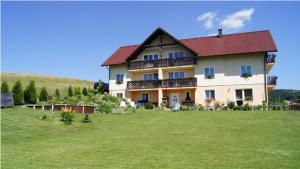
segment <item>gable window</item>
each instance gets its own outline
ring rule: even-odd
[[[215,90],[205,90],[205,99],[209,100],[207,99],[213,99],[214,101],[215,97]]]
[[[184,72],[169,72],[169,79],[175,79],[173,78],[177,79],[180,78],[184,78]]]
[[[144,61],[149,61],[158,60],[158,54],[156,53],[152,53],[154,54],[148,54],[144,55]]]
[[[208,68],[204,68],[204,74],[206,79],[213,79],[215,76],[215,71],[213,67],[206,67]]]
[[[249,65],[245,66],[241,66],[241,72],[240,70],[241,76],[242,77],[247,77],[245,78],[250,77],[252,76],[252,73],[251,66]]]
[[[122,74],[117,74],[116,77],[116,83],[119,84],[123,83],[123,81],[124,75]]]
[[[143,101],[148,102],[148,93],[142,93],[142,97],[141,100]]]
[[[117,93],[117,97],[119,98],[123,98],[123,94],[121,93]]]
[[[158,78],[158,74],[156,73],[152,73],[154,74],[144,74],[144,80],[157,80]]]
[[[236,103],[238,106],[243,105],[244,101],[249,101],[253,100],[253,90],[251,89],[237,89],[236,92]]]
[[[175,58],[176,59],[184,57],[184,51],[172,51],[168,53],[169,60],[170,59],[174,59]]]

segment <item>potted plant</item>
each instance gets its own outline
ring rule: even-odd
[[[116,84],[122,84],[123,82],[123,80],[118,80],[117,79]]]
[[[243,76],[241,77],[247,78],[252,76],[252,74],[250,73],[245,73],[241,75]]]
[[[213,75],[209,75],[205,78],[210,79],[214,79],[214,76]]]

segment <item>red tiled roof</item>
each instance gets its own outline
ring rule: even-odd
[[[259,52],[273,52],[277,51],[277,49],[271,34],[267,29],[263,31],[249,32],[244,33],[230,34],[224,35],[220,38],[216,36],[205,37],[184,39],[180,39],[179,41],[192,50],[196,52],[200,57],[209,56],[225,55],[234,54],[250,53]],[[106,60],[102,65],[103,66],[118,64],[124,63],[127,58],[140,46],[138,45],[133,45],[131,46],[127,46],[121,47]]]

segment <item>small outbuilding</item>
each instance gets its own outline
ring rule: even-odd
[[[14,106],[13,93],[9,92],[5,92],[7,93],[1,93],[1,108],[10,108]]]

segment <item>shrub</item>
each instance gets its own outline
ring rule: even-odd
[[[232,110],[234,108],[235,104],[233,101],[231,101],[227,103],[228,108]]]
[[[61,113],[61,121],[62,121],[67,125],[72,123],[73,122],[74,114],[72,109],[63,109]]]
[[[80,96],[81,94],[81,90],[79,86],[77,87],[75,87],[74,90],[74,95],[76,96]]]
[[[252,110],[252,106],[247,103],[247,104],[244,105],[240,108],[244,111],[247,111]]]
[[[181,105],[180,108],[182,111],[188,111],[189,110],[188,106],[184,105]]]
[[[94,84],[94,90],[95,88],[94,92],[97,93],[103,94],[104,92],[104,82],[101,80],[98,81],[98,82]]]
[[[118,103],[119,105],[120,101],[119,98],[112,96],[108,94],[104,94],[102,98],[102,100],[106,101],[107,102],[111,102]]]
[[[3,81],[1,85],[1,93],[4,93],[9,92],[9,87],[7,82],[5,81]]]
[[[24,94],[22,89],[22,85],[20,81],[17,81],[14,86],[12,90],[14,102],[14,105],[23,105],[24,103],[23,98],[24,100]]]
[[[136,111],[136,109],[131,107],[127,107],[124,109],[125,113],[135,113]]]
[[[24,92],[24,99],[25,103],[30,104],[36,104],[37,102],[37,94],[36,90],[35,83],[32,79]]]
[[[219,101],[217,101],[215,102],[214,103],[215,110],[216,109],[221,107],[221,105]]]
[[[71,86],[69,86],[68,91],[68,96],[71,97],[73,96],[73,90]]]
[[[58,99],[62,98],[61,97],[59,89],[57,88],[55,91],[55,97]]]
[[[83,119],[80,121],[83,123],[91,123],[92,121],[89,117],[89,115],[87,114],[85,114]]]
[[[86,87],[83,87],[82,92],[83,95],[86,96],[87,96],[88,92]]]
[[[234,106],[233,109],[233,110],[237,111],[235,110],[241,110],[241,107],[239,106]]]
[[[149,102],[147,104],[146,102],[144,106],[146,110],[147,109],[154,109],[155,106],[153,106],[155,105]]]
[[[97,110],[101,112],[102,113],[108,113],[106,114],[111,113],[112,113],[112,109],[113,109],[112,105],[111,105],[108,103],[104,102],[100,104],[97,108]]]
[[[42,101],[47,101],[48,99],[48,93],[45,87],[42,87],[41,92],[40,90],[39,100]]]

